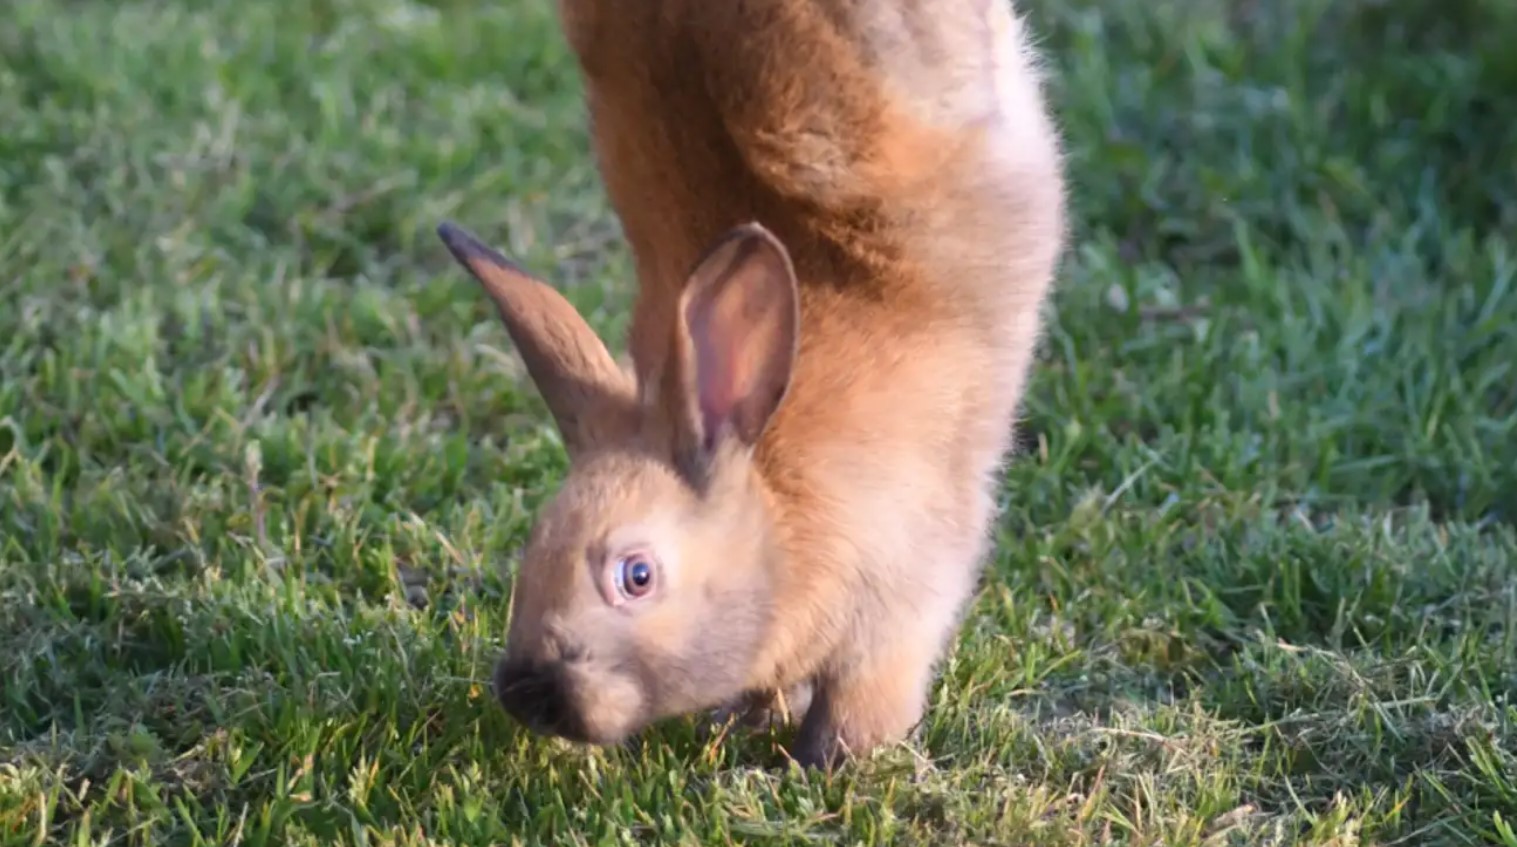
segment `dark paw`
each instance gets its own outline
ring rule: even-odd
[[[840,768],[848,759],[845,748],[834,735],[809,734],[804,732],[796,740],[789,752],[789,758],[807,772],[829,774]]]
[[[724,726],[736,726],[755,731],[778,729],[798,723],[809,707],[811,696],[811,686],[803,682],[783,692],[753,692],[709,712],[703,726],[706,732],[713,732]]]

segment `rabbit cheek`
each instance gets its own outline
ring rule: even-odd
[[[652,712],[659,716],[670,716],[702,710],[739,697],[751,684],[748,673],[763,643],[769,622],[766,606],[755,602],[756,593],[745,591],[736,593],[718,592],[708,595],[699,608],[681,607],[670,614],[643,620],[638,634],[645,665],[644,674],[653,704]]]

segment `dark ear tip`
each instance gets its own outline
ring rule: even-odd
[[[436,232],[438,236],[453,255],[461,261],[466,261],[470,258],[478,255],[482,252],[488,252],[488,248],[475,236],[467,230],[450,220],[445,220],[437,225]]]
[[[449,220],[444,220],[436,226],[436,233],[458,262],[472,268],[475,263],[481,261],[520,273],[525,273],[517,264],[486,244],[467,229]]]

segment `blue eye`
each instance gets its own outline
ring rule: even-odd
[[[624,596],[633,599],[644,596],[650,592],[654,584],[654,570],[652,564],[644,557],[639,554],[622,558],[617,565],[616,583],[619,590]]]

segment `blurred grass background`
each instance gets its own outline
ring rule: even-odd
[[[603,332],[621,337],[631,268],[588,155],[577,79],[547,0],[266,0],[8,0],[0,22],[0,802],[0,844],[1145,844],[1517,844],[1517,199],[1517,6],[1505,0],[1023,0],[1051,69],[1051,99],[1068,140],[1076,232],[1026,411],[1022,455],[1006,479],[1000,549],[916,741],[825,781],[756,767],[784,737],[740,737],[710,748],[676,720],[634,750],[582,751],[521,734],[489,700],[488,667],[501,643],[512,552],[565,463],[548,421],[483,296],[448,260],[431,228],[450,215],[557,281]]]

